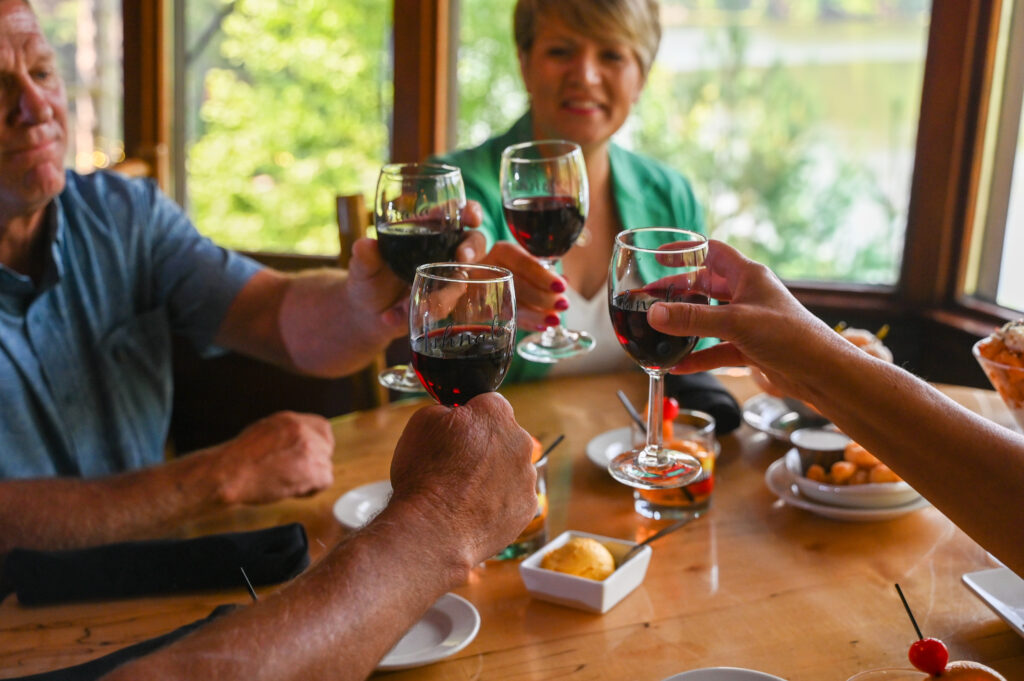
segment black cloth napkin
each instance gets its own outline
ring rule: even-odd
[[[181,540],[162,540],[111,544],[79,550],[53,551],[11,550],[4,564],[2,583],[5,593],[14,590],[21,605],[41,605],[75,601],[134,597],[213,589],[245,587],[241,567],[254,585],[265,585],[285,581],[299,574],[309,565],[308,541],[302,524],[295,523],[248,532],[219,534]]]
[[[682,375],[665,375],[664,395],[676,398],[682,408],[705,411],[716,419],[716,435],[729,434],[741,424],[741,409],[736,400],[712,374],[705,373]]]
[[[144,656],[173,642],[209,622],[238,607],[234,605],[221,605],[216,608],[205,618],[188,624],[168,633],[125,647],[107,655],[75,666],[16,678],[7,681],[94,681],[119,666],[133,659]]]

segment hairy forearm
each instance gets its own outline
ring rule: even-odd
[[[321,270],[292,278],[283,299],[280,312],[280,327],[289,359],[299,371],[319,376],[334,377],[350,374],[365,366],[386,347],[391,338],[390,334],[384,333],[376,315],[357,308],[351,301],[346,272],[339,270]]]
[[[162,466],[100,479],[86,480],[66,478],[0,481],[0,556],[15,548],[50,550],[75,548],[117,541],[161,536],[184,519],[223,506],[222,486],[210,454],[197,454]]]
[[[320,563],[275,595],[217,620],[173,645],[111,673],[103,681],[119,681],[144,678],[159,681],[194,679],[220,679],[224,681],[354,680],[366,678],[386,652],[440,595],[462,582],[468,567],[444,551],[455,542],[436,525],[408,509],[390,507],[365,529],[351,536],[328,554]]]
[[[1024,527],[1024,507],[1019,503],[1024,484],[1024,438],[967,410],[924,382],[897,367],[868,356],[852,347],[828,365],[828,375],[821,374],[812,387],[814,404],[842,430],[863,445],[933,503],[957,525],[1018,572],[1024,573],[1024,545],[1016,528]]]
[[[337,377],[350,374],[365,366],[384,349],[395,331],[381,324],[380,313],[359,309],[346,272],[338,269],[323,269],[289,275],[268,270],[258,273],[236,297],[218,333],[216,342],[220,345],[295,372],[324,377]]]

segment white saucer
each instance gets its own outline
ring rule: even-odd
[[[1000,567],[964,574],[962,578],[963,582],[1012,628],[1024,638],[1024,581],[1008,568]]]
[[[611,460],[619,454],[631,448],[632,444],[632,429],[628,425],[602,433],[591,439],[586,446],[586,455],[592,463],[602,469],[606,469]]]
[[[351,529],[359,529],[371,520],[386,507],[392,492],[391,482],[386,480],[367,484],[348,491],[337,500],[333,507],[334,516],[345,527]]]
[[[792,474],[786,469],[784,456],[773,462],[768,468],[765,474],[765,478],[768,488],[787,504],[835,520],[860,522],[889,520],[931,505],[923,496],[908,503],[892,507],[876,508],[851,508],[821,504],[802,496],[794,490]]]
[[[602,469],[606,469],[613,458],[632,447],[632,427],[626,426],[601,433],[590,440],[586,447],[586,454],[589,460],[596,466]],[[721,452],[721,444],[716,440],[714,446],[716,456]]]
[[[667,678],[662,681],[786,681],[780,677],[757,671],[747,669],[727,667],[697,669],[680,673]]]
[[[377,666],[377,670],[396,670],[412,668],[432,663],[451,655],[466,647],[477,635],[481,621],[479,613],[469,601],[452,593],[448,593],[441,597],[384,657]]]

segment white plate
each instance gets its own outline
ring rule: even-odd
[[[757,671],[747,669],[727,667],[697,669],[680,673],[667,678],[662,681],[786,681],[780,677]]]
[[[466,647],[477,635],[481,622],[479,613],[469,601],[452,593],[448,593],[441,597],[384,657],[377,666],[377,670],[396,670],[412,668],[432,663],[451,655]]]
[[[765,478],[768,488],[787,504],[800,508],[830,519],[845,521],[882,521],[892,519],[913,511],[929,506],[929,502],[921,496],[909,503],[886,508],[847,508],[818,503],[802,496],[793,487],[793,476],[786,468],[784,456],[773,462],[766,471]]]
[[[333,506],[333,513],[337,520],[344,526],[350,529],[359,529],[371,520],[386,507],[392,492],[391,482],[386,480],[367,484],[351,490],[340,497]]]
[[[609,463],[616,456],[632,447],[632,427],[626,426],[601,433],[590,440],[586,447],[586,454],[589,460],[596,466],[602,469],[607,469]],[[721,452],[721,444],[716,439],[714,447],[716,456]]]
[[[1008,568],[1001,567],[964,574],[962,578],[963,582],[1012,628],[1024,638],[1024,581]]]
[[[829,421],[823,418],[809,418],[800,414],[789,406],[781,399],[764,393],[760,393],[750,398],[743,404],[742,415],[745,423],[756,430],[766,433],[777,439],[789,443],[789,433],[799,428],[815,426],[819,427],[829,425]]]

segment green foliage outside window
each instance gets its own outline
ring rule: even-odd
[[[241,249],[306,253],[335,253],[338,249],[335,195],[369,190],[387,156],[391,97],[389,53],[390,7],[379,0],[238,0],[224,20],[218,50],[224,66],[207,70],[196,138],[188,153],[188,192],[190,213],[201,230],[222,245]]]

